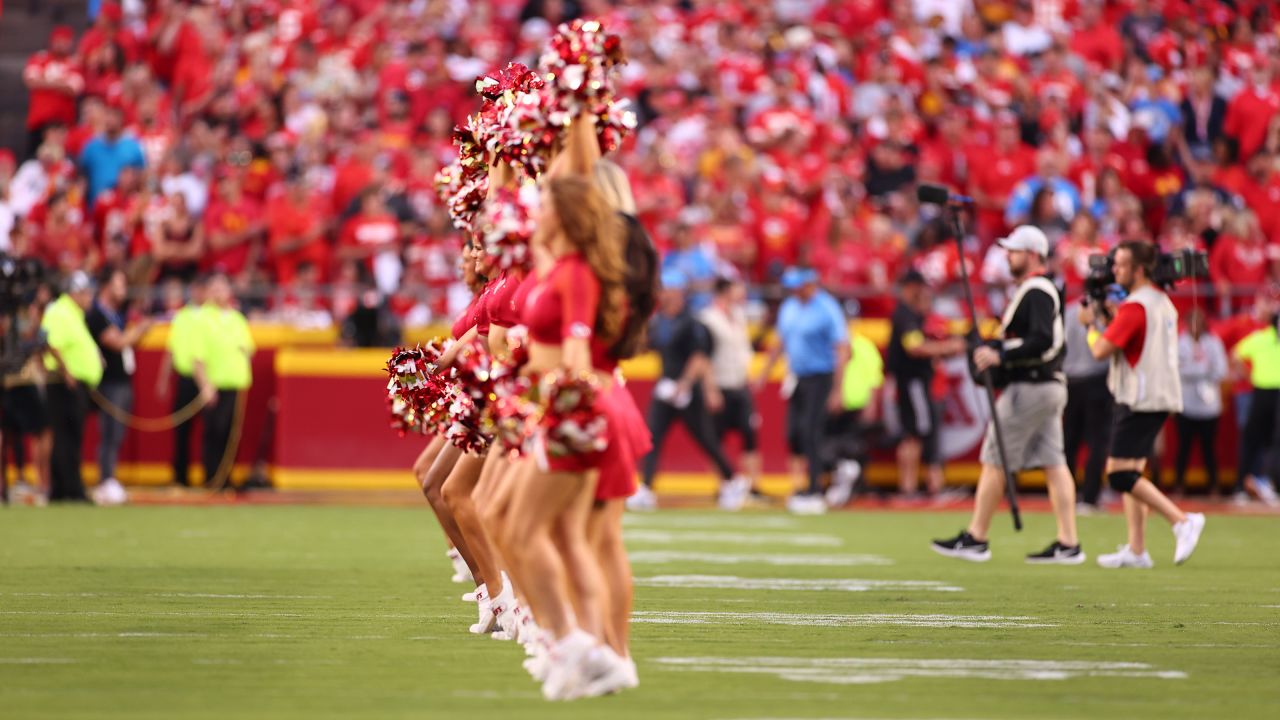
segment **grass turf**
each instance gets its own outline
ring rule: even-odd
[[[633,551],[647,551],[649,561],[638,565],[634,646],[643,686],[623,695],[567,705],[544,703],[522,669],[516,646],[466,634],[474,610],[457,599],[464,588],[450,583],[440,535],[426,508],[240,507],[12,508],[0,520],[0,716],[7,718],[444,718],[485,716],[520,718],[1139,718],[1272,717],[1280,655],[1280,536],[1275,518],[1211,516],[1201,549],[1186,567],[1172,567],[1172,539],[1162,521],[1151,521],[1153,571],[1103,571],[1090,562],[1085,567],[1027,567],[1020,557],[1051,539],[1051,517],[1030,514],[1026,532],[1016,536],[999,517],[991,563],[977,566],[936,556],[927,549],[928,538],[950,534],[964,523],[959,514],[845,513],[802,519],[771,513],[723,514],[675,511],[629,519]],[[933,581],[963,592],[911,585],[862,591],[822,590],[690,588],[727,581],[693,576],[805,580]],[[1086,549],[1093,556],[1123,540],[1122,519],[1114,515],[1080,519]],[[752,562],[755,554],[823,556],[876,555],[888,564],[822,566]],[[702,552],[700,559],[656,554]],[[1120,677],[1132,672],[1170,676]]]

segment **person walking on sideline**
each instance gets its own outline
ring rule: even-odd
[[[722,446],[728,432],[737,432],[742,444],[741,467],[753,490],[757,490],[761,472],[761,464],[757,438],[758,420],[749,383],[750,367],[754,354],[745,312],[746,286],[739,280],[720,278],[716,282],[711,303],[698,314],[698,319],[709,331],[712,342],[709,373],[703,387],[708,409],[713,413],[717,437]]]
[[[789,268],[782,275],[782,285],[790,294],[780,307],[776,327],[780,342],[771,351],[758,383],[763,383],[769,376],[776,361],[785,354],[790,375],[795,380],[788,398],[787,421],[787,440],[790,452],[790,469],[796,491],[788,501],[788,510],[798,514],[821,514],[827,509],[820,481],[825,470],[822,452],[828,418],[843,411],[843,376],[849,356],[847,321],[843,310],[835,298],[819,287],[817,272],[811,269]]]

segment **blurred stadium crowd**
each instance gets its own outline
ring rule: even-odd
[[[696,290],[731,270],[766,292],[789,265],[811,265],[838,296],[859,299],[862,314],[887,316],[895,277],[913,267],[941,292],[956,281],[961,255],[932,210],[915,202],[917,182],[942,183],[977,199],[963,258],[994,289],[1007,281],[991,241],[1016,223],[1033,223],[1048,232],[1069,287],[1078,287],[1088,256],[1127,239],[1152,239],[1170,250],[1193,246],[1211,252],[1215,318],[1238,312],[1280,269],[1280,26],[1274,4],[1257,0],[614,0],[125,0],[104,0],[84,34],[60,26],[27,66],[29,147],[0,157],[0,248],[38,257],[61,271],[124,264],[133,287],[177,300],[180,285],[202,270],[226,270],[250,314],[314,327],[343,321],[361,304],[376,304],[399,325],[419,325],[447,317],[465,298],[454,263],[460,241],[433,189],[432,176],[455,153],[450,130],[474,108],[474,78],[513,59],[527,61],[560,20],[590,14],[623,35],[627,55],[621,85],[636,104],[641,126],[617,156],[633,182],[641,221]]]

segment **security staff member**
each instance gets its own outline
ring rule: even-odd
[[[170,323],[166,349],[158,376],[156,391],[157,397],[163,400],[169,397],[172,383],[170,375],[176,375],[176,392],[173,399],[172,412],[178,413],[200,397],[200,389],[194,376],[196,357],[206,336],[203,326],[204,314],[201,309],[205,299],[203,278],[197,278],[190,286],[189,302],[176,312]],[[189,486],[190,446],[191,431],[195,421],[194,416],[174,427],[172,468],[174,484]]]
[[[49,305],[42,320],[42,327],[47,336],[48,351],[45,358],[45,367],[50,373],[47,395],[50,421],[53,431],[50,501],[87,501],[81,473],[81,461],[84,426],[90,403],[88,388],[97,386],[102,379],[104,368],[102,357],[86,323],[85,312],[93,302],[94,286],[88,274],[77,271],[70,276],[65,293]]]
[[[993,421],[989,423],[980,454],[982,466],[975,498],[975,507],[969,527],[954,538],[934,541],[932,548],[942,555],[983,563],[991,558],[988,537],[992,517],[999,506],[1005,485],[1004,472],[1043,468],[1057,525],[1057,538],[1042,552],[1026,556],[1029,563],[1079,565],[1086,559],[1077,539],[1075,511],[1075,487],[1064,453],[1062,415],[1067,402],[1066,380],[1062,370],[1065,345],[1063,297],[1047,271],[1048,239],[1038,227],[1023,225],[998,242],[1006,251],[1010,274],[1018,284],[1001,320],[998,347],[980,346],[973,351],[973,362],[979,372],[998,367],[1007,384],[994,408],[1003,433],[1005,457],[1001,458]]]
[[[229,480],[230,464],[235,458],[228,459],[227,477],[217,478],[218,472],[233,440],[232,433],[237,399],[240,393],[249,391],[252,380],[251,359],[255,349],[246,318],[236,308],[229,280],[225,274],[216,274],[208,282],[207,299],[201,310],[204,320],[198,325],[203,341],[198,343],[194,355],[194,374],[205,402],[204,434],[202,452],[206,486]]]
[[[1253,389],[1249,410],[1241,431],[1241,461],[1238,469],[1235,493],[1241,498],[1245,488],[1250,486],[1268,504],[1274,501],[1275,493],[1267,479],[1276,481],[1280,455],[1280,338],[1277,334],[1277,318],[1272,316],[1270,325],[1250,334],[1233,348],[1233,355],[1239,362],[1248,362],[1250,379]]]
[[[657,506],[652,488],[663,443],[673,423],[678,420],[684,424],[690,435],[716,467],[722,483],[721,500],[723,504],[740,507],[751,487],[746,478],[736,478],[715,436],[713,421],[706,407],[702,382],[708,371],[711,339],[706,327],[696,320],[687,307],[687,279],[680,272],[663,271],[658,311],[650,327],[649,341],[662,357],[662,378],[655,384],[647,418],[654,445],[642,462],[643,486],[628,500],[627,507],[633,510],[651,510]]]
[[[1115,553],[1099,556],[1098,564],[1107,568],[1149,568],[1154,565],[1145,547],[1145,519],[1148,508],[1159,512],[1171,523],[1176,542],[1174,560],[1179,565],[1190,557],[1198,542],[1205,523],[1204,514],[1183,512],[1150,481],[1142,477],[1147,458],[1153,452],[1155,440],[1170,414],[1182,411],[1182,393],[1177,359],[1178,313],[1166,294],[1150,280],[1159,257],[1156,247],[1146,242],[1123,242],[1113,256],[1115,280],[1128,294],[1119,306],[1113,320],[1100,335],[1096,328],[1090,332],[1090,345],[1094,358],[1110,358],[1108,384],[1115,401],[1110,449],[1106,467],[1108,481],[1115,490],[1123,493],[1128,530],[1128,542]],[[1087,325],[1094,323],[1092,307],[1081,310],[1080,321]]]

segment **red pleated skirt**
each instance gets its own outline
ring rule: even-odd
[[[601,452],[557,457],[542,457],[547,470],[563,472],[584,472],[594,469],[599,471],[594,498],[599,502],[630,497],[636,489],[636,474],[638,462],[652,448],[652,440],[646,423],[629,391],[616,382],[596,399],[595,410],[607,419],[607,448]]]

